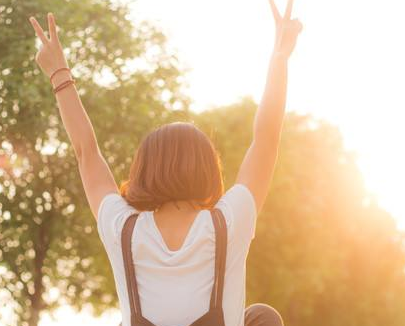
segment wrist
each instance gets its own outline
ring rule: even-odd
[[[62,83],[68,80],[72,80],[72,76],[70,72],[66,70],[64,70],[55,74],[52,79],[52,85],[54,88],[58,86]]]
[[[288,62],[289,57],[286,53],[278,51],[274,51],[272,55],[272,61],[284,62]]]

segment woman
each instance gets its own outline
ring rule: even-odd
[[[209,209],[218,208],[225,218],[228,235],[225,278],[222,303],[223,320],[217,320],[218,324],[229,326],[282,325],[283,321],[277,311],[265,304],[255,304],[245,309],[245,263],[251,241],[254,237],[257,216],[261,209],[268,191],[276,160],[286,98],[287,74],[287,63],[302,27],[298,20],[290,20],[294,0],[289,0],[284,18],[279,14],[274,2],[269,0],[276,24],[276,40],[273,54],[270,62],[265,91],[255,117],[253,140],[241,165],[235,184],[224,193],[219,158],[209,138],[190,123],[177,122],[162,126],[145,137],[139,147],[131,167],[129,179],[118,189],[111,172],[99,149],[92,126],[80,100],[58,38],[54,16],[48,13],[49,39],[34,17],[29,18],[43,44],[36,57],[36,61],[52,83],[63,123],[74,148],[84,188],[91,210],[97,221],[99,235],[105,247],[113,269],[123,320],[123,326],[130,326],[130,313],[121,248],[121,234],[125,221],[135,213],[140,213],[133,235],[131,247],[136,267],[136,275],[143,316],[156,326],[190,325],[208,310],[214,275],[215,232]]]

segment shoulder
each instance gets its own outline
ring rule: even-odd
[[[97,218],[97,226],[98,232],[103,243],[106,245],[110,243],[119,243],[120,239],[120,234],[124,224],[127,218],[134,214],[141,213],[137,209],[129,204],[120,194],[115,192],[111,192],[106,194],[101,201],[98,209]]]
[[[255,201],[252,193],[248,187],[241,183],[236,183],[226,191],[217,203],[215,207],[221,210],[224,215],[233,237],[241,238],[249,241],[254,238],[255,234],[257,211]]]

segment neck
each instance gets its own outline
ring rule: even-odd
[[[153,214],[156,222],[157,220],[159,223],[168,224],[172,225],[174,223],[178,223],[182,224],[187,220],[193,220],[196,215],[198,210],[202,208],[197,206],[199,205],[192,206],[192,204],[186,201],[176,201],[177,207],[174,202],[168,202],[164,204],[158,209]]]
[[[181,214],[184,213],[188,213],[193,212],[199,209],[200,209],[197,204],[193,201],[189,201],[181,200],[179,201],[173,201],[167,202],[163,204],[157,209],[156,208],[155,212],[164,212]]]

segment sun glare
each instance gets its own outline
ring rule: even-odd
[[[377,198],[381,206],[392,214],[398,220],[398,226],[405,229],[404,185],[405,181],[405,155],[401,148],[405,133],[403,126],[405,98],[402,88],[405,74],[405,47],[402,42],[405,25],[402,15],[405,9],[405,3],[392,0],[385,1],[383,6],[379,3],[365,0],[351,1],[310,0],[296,1],[293,16],[297,16],[304,23],[304,29],[290,63],[289,90],[287,109],[309,114],[326,119],[340,128],[347,148],[358,153],[358,162],[368,188]],[[257,1],[208,0],[198,3],[181,0],[139,0],[134,3],[133,20],[148,19],[154,21],[164,28],[169,37],[169,42],[178,50],[180,58],[192,68],[188,77],[190,81],[190,95],[194,101],[193,106],[194,111],[202,111],[214,104],[221,105],[237,100],[240,95],[251,94],[258,103],[261,98],[273,43],[274,28],[267,0]],[[275,0],[282,9],[283,0]],[[207,15],[210,19],[207,25]]]
[[[405,46],[403,41],[405,28],[405,2],[396,0],[375,1],[363,0],[308,0],[296,2],[293,15],[299,17],[305,27],[290,64],[287,109],[310,114],[324,119],[339,127],[348,149],[358,152],[358,164],[363,174],[367,188],[376,195],[381,206],[392,214],[398,222],[398,227],[405,229],[404,187],[405,183],[405,154],[402,143],[405,138],[404,117],[405,98],[403,89],[405,72]],[[268,0],[249,1],[219,0],[194,1],[184,0],[127,0],[132,6],[132,18],[135,24],[141,20],[149,20],[163,28],[168,38],[169,45],[175,49],[181,62],[192,70],[186,75],[190,88],[188,92],[193,101],[192,110],[202,111],[213,105],[221,105],[236,101],[242,95],[251,95],[258,103],[261,99],[274,40],[274,28]],[[65,305],[55,313],[55,321],[48,315],[43,316],[39,326],[68,326],[73,325],[104,326],[117,325],[121,318],[117,311],[106,314],[101,318],[93,318],[88,311],[78,314]],[[8,158],[0,153],[0,171],[9,165]],[[56,149],[51,146],[44,149],[47,153],[53,153]],[[283,1],[276,0],[281,9]]]
[[[389,148],[389,145],[385,152],[370,153],[370,154],[359,158],[359,165],[365,177],[365,181],[368,188],[373,194],[375,194],[381,206],[390,212],[397,221],[397,227],[405,231],[405,213],[404,198],[405,178],[404,173],[398,173],[405,167],[405,153],[399,149]]]

